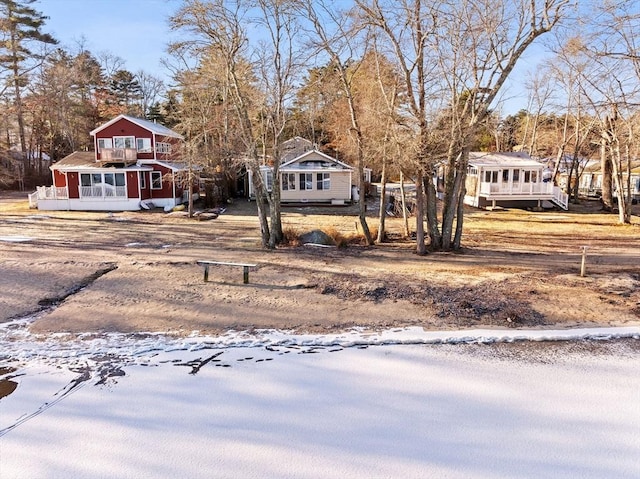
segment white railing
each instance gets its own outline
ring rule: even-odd
[[[68,191],[66,187],[57,187],[53,186],[49,187],[41,186],[37,188],[35,195],[39,199],[68,199]]]
[[[114,197],[119,198],[126,197],[126,186],[113,186],[109,184],[98,184],[91,186],[85,186],[81,187],[80,193],[82,198],[103,198],[101,197],[109,198]]]
[[[481,182],[480,187],[480,194],[487,196],[518,196],[529,195],[533,196],[542,195],[553,195],[553,184],[549,182],[545,183],[544,182],[528,183],[521,182],[509,184],[510,183],[495,183]]]
[[[35,208],[37,207],[38,197],[38,193],[37,191],[28,195],[29,207],[30,208]]]
[[[564,210],[568,210],[568,193],[563,192],[562,188],[558,187],[559,186],[554,186],[553,191],[553,201]]]
[[[100,148],[101,161],[137,161],[137,148]]]

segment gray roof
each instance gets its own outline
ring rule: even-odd
[[[525,167],[542,168],[544,165],[530,157],[527,153],[519,152],[505,152],[501,153],[493,152],[469,152],[469,164],[473,166],[494,167],[507,167],[511,166],[518,167]]]

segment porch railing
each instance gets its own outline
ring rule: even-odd
[[[37,199],[69,199],[67,187],[44,186],[38,186],[35,194]]]
[[[553,201],[564,210],[568,210],[568,194],[563,191],[560,187],[554,185],[553,192]]]
[[[553,195],[553,191],[554,185],[548,181],[547,183],[541,182],[532,182],[526,183],[522,182],[516,183],[495,183],[481,182],[480,187],[480,194],[486,196],[516,196],[529,195],[533,196],[542,195]]]
[[[101,161],[137,161],[137,148],[102,148],[100,152]]]
[[[112,197],[122,198],[127,196],[125,186],[114,186],[107,184],[99,184],[101,185],[85,186],[81,187],[80,193],[82,198],[89,197],[93,198]]]

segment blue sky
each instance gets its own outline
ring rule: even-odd
[[[165,70],[160,63],[160,59],[166,56],[166,47],[171,38],[171,33],[168,27],[168,17],[176,11],[181,4],[181,0],[40,0],[31,6],[50,18],[45,23],[44,31],[52,34],[65,47],[74,50],[78,41],[84,37],[85,47],[95,55],[101,52],[107,51],[125,60],[125,68],[136,73],[141,69],[148,73],[161,77],[165,76]]]
[[[107,51],[125,60],[125,68],[134,73],[141,70],[169,81],[167,69],[160,64],[162,57],[167,57],[166,50],[167,44],[178,36],[168,29],[168,19],[182,4],[182,0],[39,0],[32,7],[49,17],[43,30],[51,34],[60,41],[61,45],[73,51],[80,39],[84,38],[86,48],[95,55]],[[527,53],[520,61],[502,96],[504,103],[502,108],[503,114],[511,114],[526,106],[527,98],[522,87],[528,70],[539,61],[539,49]]]

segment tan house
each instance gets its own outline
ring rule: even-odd
[[[280,177],[281,199],[282,203],[327,203],[337,205],[350,203],[353,198],[353,178],[354,168],[332,157],[313,148],[299,155],[287,160],[289,156],[285,156],[283,162],[280,166]],[[268,166],[263,166],[260,171],[269,192],[273,185],[273,168]],[[255,200],[255,193],[251,172],[249,178],[249,197]]]

